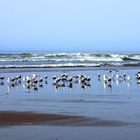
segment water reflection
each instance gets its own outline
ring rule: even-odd
[[[50,91],[52,86],[53,91],[57,92],[60,91],[64,91],[68,92],[67,91],[71,92],[73,88],[74,90],[72,91],[78,90],[78,91],[82,90],[86,91],[84,90],[94,89],[94,87],[98,87],[98,88],[102,87],[110,93],[114,87],[117,88],[115,87],[119,88],[119,86],[127,85],[128,88],[130,88],[132,84],[133,77],[128,76],[130,75],[122,74],[114,74],[111,72],[107,73],[99,74],[96,76],[96,78],[92,76],[91,77],[87,75],[72,75],[65,73],[60,74],[60,75],[49,77],[45,75],[44,78],[43,78],[36,74],[34,74],[30,76],[23,76],[8,77],[7,79],[1,80],[0,81],[0,86],[7,86],[8,93],[11,92],[12,92],[16,89],[21,88],[27,93],[34,92],[41,92],[41,89],[48,88],[49,88]],[[136,77],[136,82],[139,86],[140,84],[140,78],[138,77]],[[91,81],[92,79],[92,83]]]
[[[4,82],[0,82],[0,86],[4,86]]]

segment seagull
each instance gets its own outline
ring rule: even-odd
[[[1,75],[0,80],[4,80],[5,78],[6,77],[2,76]]]
[[[48,78],[47,74],[44,78],[45,79],[47,80]]]
[[[130,81],[131,79],[131,77],[129,76],[127,76],[127,80]]]

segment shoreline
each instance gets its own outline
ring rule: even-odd
[[[122,126],[129,125],[130,123],[114,120],[104,120],[97,118],[93,118],[77,116],[64,115],[54,114],[41,113],[31,112],[26,112],[8,111],[0,111],[0,127],[12,126],[27,125],[41,125],[58,126],[78,126],[82,127],[86,126],[91,127],[101,127]]]
[[[32,72],[54,72],[69,71],[67,72],[72,71],[88,71],[93,70],[95,71],[102,70],[106,71],[111,70],[116,71],[116,72],[120,70],[134,69],[138,69],[139,71],[140,67],[140,66],[136,66],[124,67],[125,66],[121,67],[115,67],[109,66],[107,67],[44,67],[42,68],[38,67],[32,68],[34,67],[30,68],[32,67],[20,68],[0,68],[0,72],[3,73],[18,73],[23,72],[21,73]]]

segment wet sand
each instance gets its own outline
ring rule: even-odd
[[[41,71],[18,71],[14,70],[5,72],[1,72],[6,78],[20,74],[23,76],[27,75],[31,75],[36,72],[41,77],[48,75],[48,84],[43,83],[43,86],[38,86],[36,91],[32,88],[28,90],[21,81],[21,84],[11,87],[5,80],[3,84],[0,85],[0,140],[68,140],[94,140],[106,140],[110,139],[117,140],[125,140],[123,139],[132,140],[140,140],[140,134],[139,132],[140,128],[140,113],[139,109],[140,103],[140,84],[137,83],[135,76],[136,72],[140,69],[120,69],[118,73],[127,73],[132,77],[132,81],[120,81],[112,82],[112,87],[110,88],[104,86],[103,81],[98,81],[97,76],[98,72],[102,75],[108,71],[98,69],[94,71],[93,69],[78,70],[60,69],[59,71],[55,70]],[[81,74],[91,76],[91,86],[87,87],[83,89],[79,84],[74,83],[72,89],[69,89],[67,86],[56,89],[52,84],[53,83],[52,78],[55,75],[60,75],[64,73],[66,72],[70,75],[74,75]]]
[[[125,140],[123,139],[130,140],[139,140],[140,136],[139,129],[138,127],[130,127],[126,126],[120,127],[72,127],[68,126],[64,127],[50,126],[37,126],[33,125],[35,126],[15,126],[11,128],[6,127],[2,129],[0,127],[0,139],[3,140]]]
[[[5,111],[1,111],[0,114],[0,126],[7,126],[24,125],[44,125],[61,126],[88,126],[92,127],[99,126],[121,126],[128,125],[128,123],[114,120],[104,120],[97,118],[92,118],[76,116],[65,115],[51,114],[41,113],[27,112],[23,112]]]

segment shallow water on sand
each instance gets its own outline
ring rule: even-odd
[[[139,128],[132,127],[92,127],[94,128],[88,127],[66,127],[42,126],[23,126],[19,127],[19,126],[17,127],[12,127],[12,129],[7,128],[1,129],[0,127],[0,136],[2,140],[26,140],[69,140],[109,140],[123,140],[125,139],[130,140],[134,139],[135,140],[139,140],[140,137]]]
[[[24,70],[18,71],[16,69],[11,71],[10,70],[5,72],[2,70],[0,75],[4,75],[6,79],[9,77],[13,77],[20,74],[23,76],[31,76],[34,72],[41,78],[48,74],[48,79],[46,83],[44,82],[40,86],[38,85],[36,89],[31,88],[30,90],[26,88],[23,81],[12,88],[5,80],[3,84],[0,85],[0,111],[30,111],[51,113],[58,114],[64,114],[77,116],[81,116],[96,117],[104,119],[124,121],[133,122],[140,122],[140,113],[139,109],[140,103],[140,86],[137,82],[135,74],[139,71],[139,68],[119,68],[119,74],[123,74],[124,72],[132,78],[131,82],[127,80],[119,81],[112,82],[111,87],[105,86],[101,76],[100,82],[97,77],[98,73],[102,74],[111,75],[108,71],[101,69],[88,69],[84,68],[80,69],[67,69],[63,69],[55,70],[56,69],[48,70],[32,70],[28,71]],[[72,88],[66,87],[55,88],[52,83],[53,83],[52,77],[55,75],[58,76],[64,73],[68,73],[68,75],[74,76],[80,74],[86,75],[91,77],[90,85],[85,87],[81,87],[80,83],[74,83]],[[114,73],[118,72],[112,71]]]

